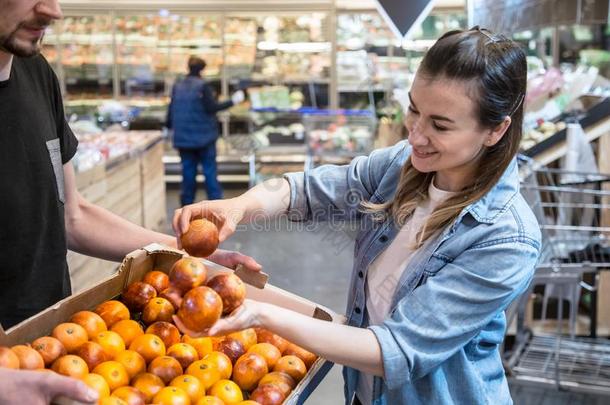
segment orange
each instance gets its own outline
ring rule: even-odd
[[[102,346],[104,350],[110,358],[110,359],[114,359],[119,353],[125,350],[125,344],[123,340],[119,334],[115,332],[111,331],[104,331],[95,336],[92,340]]]
[[[102,363],[111,359],[102,346],[95,342],[89,341],[80,346],[80,347],[74,354],[78,356],[84,360],[87,364],[89,370],[93,370],[97,365]]]
[[[289,375],[283,372],[271,372],[263,377],[258,383],[259,388],[264,385],[274,385],[280,389],[286,397],[296,386],[296,381]]]
[[[154,358],[165,355],[166,351],[165,345],[159,336],[151,334],[143,334],[143,335],[136,337],[129,346],[129,350],[132,350],[137,352],[144,358],[147,363],[150,363]]]
[[[115,397],[106,397],[101,399],[98,403],[98,405],[129,405],[123,400],[119,398]]]
[[[293,355],[300,358],[304,363],[308,371],[318,357],[316,354],[312,353],[297,345],[292,343],[289,343],[286,349],[283,353],[284,356],[289,355]]]
[[[16,353],[9,348],[0,346],[0,367],[16,369],[19,369],[20,365],[19,358]]]
[[[248,351],[248,353],[255,353],[261,355],[265,360],[269,369],[271,370],[282,356],[278,348],[270,343],[257,343],[251,347]]]
[[[228,356],[223,353],[215,351],[205,356],[202,360],[203,360],[216,367],[220,373],[222,378],[229,379],[232,373],[232,365],[231,361]]]
[[[155,395],[162,389],[165,385],[161,379],[155,375],[150,373],[141,373],[133,378],[130,385],[138,389],[144,394],[146,403],[150,403]]]
[[[144,359],[138,352],[131,350],[126,350],[121,352],[116,356],[114,360],[122,364],[125,368],[130,378],[132,378],[137,375],[141,373],[146,371],[146,363]]]
[[[161,271],[154,270],[145,274],[142,281],[151,285],[156,289],[157,293],[161,293],[164,290],[169,287],[169,276]]]
[[[167,351],[167,355],[175,358],[181,365],[184,370],[193,362],[199,359],[198,353],[196,349],[192,346],[188,344],[184,343],[178,343],[171,346]]]
[[[102,376],[106,381],[111,391],[113,391],[118,388],[129,384],[129,376],[124,366],[120,363],[116,361],[107,361],[100,364],[94,368],[93,372]]]
[[[70,317],[70,322],[78,324],[84,328],[87,332],[90,340],[100,332],[107,330],[107,327],[103,319],[97,314],[91,311],[79,311]]]
[[[307,372],[306,366],[303,361],[299,358],[293,355],[287,355],[280,358],[273,369],[275,371],[284,372],[292,377],[295,381],[299,382],[303,378]]]
[[[25,369],[30,370],[41,369],[45,367],[44,360],[40,353],[28,345],[15,345],[10,349],[15,353],[19,359],[20,369]]]
[[[158,336],[162,339],[164,343],[166,348],[168,348],[174,344],[179,343],[181,338],[180,332],[178,328],[173,324],[168,322],[162,321],[158,321],[154,323],[147,327],[146,332],[148,334],[153,334]]]
[[[62,323],[53,328],[52,336],[59,340],[63,345],[68,353],[73,353],[83,344],[88,341],[89,337],[87,331],[80,325],[73,323]]]
[[[220,345],[226,338],[226,336],[211,336],[210,339],[211,339],[213,351],[218,351],[218,349]]]
[[[195,404],[199,399],[205,395],[205,390],[203,385],[196,376],[188,375],[182,375],[175,378],[171,381],[170,386],[178,387],[184,390],[189,396],[192,404]]]
[[[271,343],[279,349],[281,353],[285,350],[289,343],[288,341],[266,329],[262,328],[256,328],[257,338],[257,343]]]
[[[81,358],[77,356],[73,355],[66,355],[60,357],[54,362],[52,366],[52,370],[60,374],[75,378],[81,379],[89,373],[89,371],[86,362]]]
[[[32,346],[35,350],[39,352],[43,358],[44,362],[47,367],[51,365],[56,359],[63,355],[68,354],[62,343],[57,339],[53,337],[48,336],[44,336],[37,339],[32,342]],[[0,359],[0,366],[2,365],[2,361]]]
[[[205,396],[201,398],[200,398],[195,405],[225,405],[223,401],[216,397],[212,396]]]
[[[129,405],[145,405],[145,395],[141,391],[136,388],[128,386],[124,386],[118,388],[112,392],[111,396],[114,397],[119,398],[123,400]]]
[[[157,297],[152,299],[147,303],[142,311],[142,321],[147,324],[151,324],[158,321],[172,322],[172,316],[176,312],[171,302],[165,298],[161,297]]]
[[[212,340],[210,337],[193,338],[185,334],[182,338],[182,342],[190,345],[195,348],[197,352],[200,359],[201,359],[213,351]]]
[[[219,371],[216,366],[207,361],[199,360],[192,363],[186,370],[186,374],[195,376],[201,383],[203,387],[206,391],[214,384],[221,379],[221,375]]]
[[[103,377],[94,373],[90,373],[84,377],[83,376],[83,381],[90,387],[94,389],[98,394],[100,399],[110,396],[110,390],[107,383]]]
[[[253,328],[249,328],[236,332],[232,333],[226,336],[236,339],[241,342],[245,350],[248,351],[251,347],[257,343],[257,337],[256,332]]]
[[[233,368],[232,379],[239,387],[245,391],[250,391],[256,388],[260,379],[268,373],[268,368],[265,360],[261,355],[254,353],[248,353],[243,355],[238,359]]]
[[[166,385],[170,383],[174,378],[182,374],[183,370],[179,362],[174,358],[170,356],[161,356],[156,358],[151,361],[148,367],[148,372],[156,375],[161,378]]]
[[[255,401],[250,400],[246,400],[246,401],[239,402],[238,405],[260,405],[260,403]]]
[[[190,405],[190,398],[188,394],[182,389],[177,387],[166,387],[162,389],[155,395],[153,399],[153,403],[157,405]]]
[[[110,328],[116,323],[122,320],[130,319],[130,313],[128,308],[124,304],[119,301],[115,300],[110,300],[100,304],[95,310],[94,312],[98,314],[105,322],[107,327]]]
[[[241,390],[237,384],[230,380],[224,379],[214,384],[210,389],[209,394],[217,397],[223,401],[227,405],[236,404],[244,400],[243,395]]]
[[[137,322],[133,320],[120,320],[112,326],[110,330],[119,334],[123,340],[127,348],[135,338],[145,333],[141,325]]]

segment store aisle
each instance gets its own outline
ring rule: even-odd
[[[344,312],[353,251],[353,242],[346,232],[334,231],[325,225],[302,231],[286,221],[281,221],[277,226],[259,230],[249,229],[239,230],[232,238],[221,246],[226,249],[237,250],[252,256],[258,260],[270,276],[270,283],[316,302],[340,313]],[[561,405],[584,404],[599,405],[608,403],[607,397],[565,392],[537,387],[511,387],[514,404],[519,405]],[[338,405],[343,403],[343,384],[340,366],[335,366],[306,403],[318,405]],[[167,193],[168,218],[171,218],[179,203],[179,190],[169,189]],[[225,197],[230,198],[240,194],[246,190],[225,190]],[[204,196],[200,191],[197,201]]]

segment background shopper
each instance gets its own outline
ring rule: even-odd
[[[216,142],[219,136],[218,123],[216,117],[216,113],[242,102],[245,98],[243,91],[239,90],[232,95],[231,100],[219,103],[215,99],[211,88],[200,76],[206,65],[203,59],[196,57],[190,57],[188,61],[189,74],[184,78],[176,82],[172,91],[171,101],[168,110],[167,124],[169,129],[173,129],[173,145],[180,153],[182,169],[181,205],[193,204],[196,193],[196,178],[198,166],[202,165],[208,200],[222,199],[223,195],[221,186],[217,179]]]

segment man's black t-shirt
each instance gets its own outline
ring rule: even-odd
[[[69,161],[76,152],[78,142],[65,121],[62,101],[58,80],[42,55],[30,58],[14,57],[9,79],[0,83],[0,324],[7,328],[51,305],[70,294],[71,289],[66,257],[67,247],[64,217],[64,189],[63,164]]]

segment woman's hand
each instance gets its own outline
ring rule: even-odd
[[[219,230],[219,239],[221,243],[234,233],[237,226],[244,216],[244,210],[232,199],[222,200],[205,201],[188,205],[176,210],[174,216],[172,223],[173,229],[177,238],[177,242],[178,248],[181,248],[180,236],[188,230],[190,221],[194,219],[204,218],[209,220],[215,224]]]
[[[178,316],[174,315],[173,318],[174,322],[181,332],[192,337],[197,337],[223,335],[249,328],[263,326],[260,315],[264,310],[265,312],[273,311],[274,306],[249,299],[245,299],[243,304],[234,310],[229,316],[220,319],[210,328],[201,332],[193,331],[185,327]]]
[[[262,266],[258,263],[252,257],[233,251],[217,249],[214,253],[206,258],[206,259],[221,265],[229,268],[234,269],[239,265],[243,265],[247,269],[253,271],[261,271]]]

